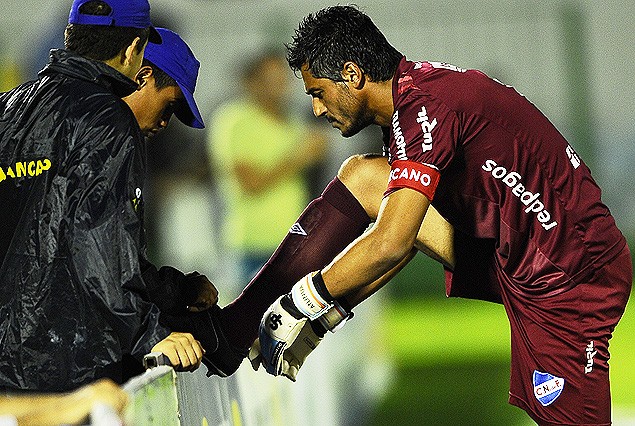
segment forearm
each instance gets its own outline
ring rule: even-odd
[[[0,403],[0,415],[7,414],[14,416],[20,426],[53,426],[63,424],[84,424],[93,406],[99,399],[94,390],[95,386],[103,386],[99,384],[94,386],[89,385],[71,393],[51,395],[42,395],[28,396],[20,395],[4,397]],[[126,399],[116,393],[121,390],[113,389],[110,395],[104,395],[103,403],[107,403],[118,411]],[[115,402],[115,398],[122,398],[122,402]]]
[[[360,291],[364,287],[369,285],[380,278],[398,264],[399,257],[377,248],[378,240],[371,231],[358,238],[345,251],[341,253],[328,265],[322,269],[322,274],[327,289],[331,296],[335,298],[343,297],[351,293]]]
[[[357,290],[349,293],[345,296],[345,300],[350,306],[352,308],[358,305],[378,291],[386,284],[400,271],[409,263],[416,254],[418,250],[413,249],[394,267],[375,281],[368,285],[360,288]]]
[[[454,229],[431,205],[428,209],[422,224],[418,232],[415,247],[422,252],[434,260],[439,262],[450,269],[453,269],[455,264],[454,241]]]
[[[342,182],[361,205],[372,220],[376,219],[379,213],[390,169],[386,157],[370,154],[350,157],[341,167],[338,176]],[[429,206],[426,214],[417,235],[416,247],[425,254],[447,267],[453,268],[454,263],[453,236],[454,229],[436,210],[433,206]]]
[[[85,420],[91,408],[89,401],[78,399],[73,394],[59,396],[51,396],[29,397],[20,400],[23,407],[14,413],[14,415],[20,426],[51,426],[63,424],[79,424]]]
[[[455,261],[454,246],[453,242],[454,228],[430,206],[423,221],[422,225],[418,233],[414,248],[393,268],[372,283],[348,294],[345,298],[352,308],[356,306],[376,292],[380,289],[408,264],[419,250],[434,260],[451,269],[454,269]]]
[[[408,189],[401,189],[387,196],[382,203],[377,220],[371,229],[352,243],[329,264],[322,271],[326,288],[333,297],[341,297],[349,293],[374,282],[399,264],[410,252],[415,244],[416,238],[428,209],[429,203],[428,199],[419,192]]]
[[[168,330],[159,323],[160,311],[158,307],[147,299],[147,289],[140,272],[128,275],[118,264],[124,256],[116,251],[121,249],[113,245],[107,245],[107,250],[101,250],[90,243],[94,241],[105,241],[107,236],[94,230],[81,233],[77,231],[74,235],[73,246],[77,251],[72,260],[78,282],[87,283],[78,288],[86,295],[87,307],[99,313],[99,322],[105,326],[104,333],[116,339],[122,352],[131,354],[138,358],[149,352],[152,346],[169,334]],[[91,267],[94,263],[102,266],[103,274],[91,276]],[[132,252],[126,257],[138,259],[138,253]],[[122,232],[118,237],[122,240],[128,236]],[[121,245],[125,247],[131,247],[127,244]]]

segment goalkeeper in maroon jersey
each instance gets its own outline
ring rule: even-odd
[[[632,269],[629,249],[588,169],[571,146],[543,114],[519,93],[477,71],[435,62],[410,62],[387,41],[368,17],[352,6],[329,7],[304,18],[288,48],[289,65],[301,74],[315,114],[325,118],[347,138],[372,123],[383,127],[385,157],[353,157],[320,197],[309,205],[268,263],[233,303],[223,309],[220,316],[226,338],[244,354],[252,339],[256,317],[266,309],[251,358],[263,364],[269,373],[294,378],[300,365],[325,332],[348,317],[352,307],[370,295],[409,260],[416,247],[441,260],[446,268],[446,294],[503,303],[510,322],[512,356],[510,402],[524,409],[538,424],[610,424],[609,354],[608,341],[625,308],[631,289]],[[382,175],[388,185],[378,193],[376,186]],[[364,177],[369,174],[370,189],[364,190]]]

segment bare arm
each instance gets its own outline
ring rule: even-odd
[[[454,239],[454,228],[437,211],[431,204],[428,208],[422,224],[418,232],[415,244],[416,249],[417,249],[452,270],[455,264],[455,258],[453,241]]]
[[[390,169],[386,157],[373,154],[351,156],[339,170],[338,177],[355,197],[372,220],[377,219],[388,180]],[[436,210],[433,206],[429,206],[422,224],[418,232],[415,244],[417,249],[447,267],[451,268],[455,265],[453,242],[454,229]]]
[[[400,271],[407,265],[417,252],[414,248],[406,257],[393,268],[381,277],[370,284],[350,293],[345,296],[346,301],[350,304],[351,307],[355,307],[371,296],[379,290],[386,284]]]
[[[414,246],[425,215],[429,206],[429,201],[423,194],[407,188],[403,188],[391,194],[384,199],[379,210],[377,220],[371,229],[352,243],[328,265],[321,271],[327,288],[333,297],[341,297],[371,284],[399,265],[410,252]]]
[[[417,236],[414,248],[393,268],[381,277],[370,284],[346,295],[346,301],[353,307],[359,304],[384,286],[388,282],[411,261],[419,250],[431,258],[439,262],[449,269],[453,269],[455,262],[453,240],[454,228],[430,205]]]

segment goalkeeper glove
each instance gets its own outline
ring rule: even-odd
[[[309,354],[317,347],[327,330],[334,331],[352,316],[336,301],[329,295],[321,278],[321,273],[310,273],[294,285],[291,292],[279,298],[265,313],[261,322],[258,341],[251,348],[249,357],[255,370],[262,362],[267,372],[275,376],[283,375],[294,381],[300,368]]]

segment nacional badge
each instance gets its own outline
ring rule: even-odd
[[[551,375],[552,374],[540,372],[534,369],[533,376],[534,394],[537,400],[544,406],[551,405],[561,394],[565,384],[565,379]]]

